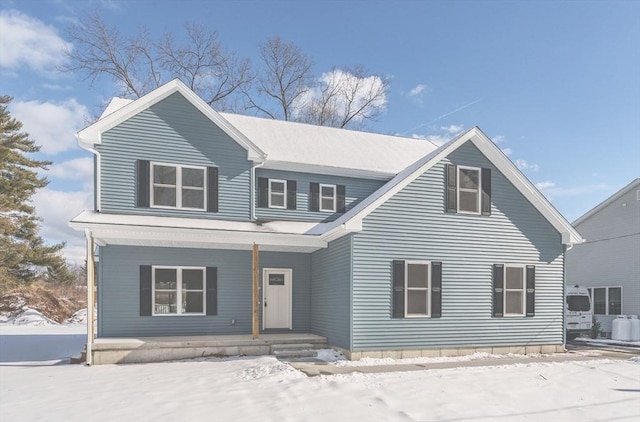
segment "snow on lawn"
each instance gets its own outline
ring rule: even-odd
[[[368,374],[358,373],[308,378],[300,372],[270,356],[249,358],[205,359],[150,364],[85,366],[81,365],[34,366],[21,364],[16,360],[0,364],[0,416],[1,420],[42,421],[107,421],[120,420],[165,421],[181,420],[204,421],[299,421],[322,421],[467,420],[480,421],[561,420],[565,421],[620,420],[640,420],[640,359],[579,361],[556,363],[531,363],[490,367],[463,367],[448,369]],[[0,345],[4,345],[4,336],[13,336],[14,350],[34,348],[27,339],[57,330],[60,344],[68,342],[69,327],[0,327]],[[4,358],[4,346],[0,350]]]

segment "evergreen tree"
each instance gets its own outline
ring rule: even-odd
[[[24,132],[20,132],[23,124],[11,116],[7,108],[12,98],[8,96],[0,96],[0,270],[0,283],[4,285],[29,282],[39,279],[47,281],[66,282],[72,278],[59,251],[64,247],[64,243],[48,246],[38,234],[39,219],[35,213],[35,209],[29,202],[36,190],[49,184],[46,177],[40,177],[37,172],[38,169],[46,170],[50,162],[37,160],[28,157],[28,154],[38,152],[40,148]]]

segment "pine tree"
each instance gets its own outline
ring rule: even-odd
[[[22,123],[11,116],[7,108],[12,99],[8,96],[0,96],[0,262],[0,284],[28,283],[38,279],[48,281],[65,282],[71,279],[64,260],[60,253],[65,243],[47,245],[38,233],[40,220],[35,213],[35,209],[29,201],[38,189],[46,186],[48,182],[46,178],[38,175],[37,169],[47,170],[50,162],[29,158],[28,154],[38,152],[40,148],[34,141],[29,139],[28,134],[21,132]]]

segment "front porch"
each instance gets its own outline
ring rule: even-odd
[[[302,346],[315,349],[327,347],[327,338],[312,334],[277,333],[279,334],[261,334],[259,338],[253,338],[251,334],[233,335],[176,336],[166,337],[110,338],[99,338],[94,340],[91,349],[91,364],[140,363],[156,362],[203,357],[244,356],[255,356],[272,354],[276,348],[298,348]]]

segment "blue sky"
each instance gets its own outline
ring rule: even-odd
[[[476,125],[493,139],[571,222],[640,175],[640,1],[230,1],[18,0],[0,0],[0,92],[15,97],[10,109],[36,141],[43,146],[40,156],[53,161],[49,175],[50,185],[36,195],[35,202],[43,221],[43,234],[51,241],[68,240],[67,257],[80,260],[84,249],[82,237],[68,228],[65,222],[91,204],[91,170],[89,154],[78,148],[73,134],[85,125],[86,116],[94,115],[118,89],[107,79],[92,86],[79,75],[57,72],[55,67],[64,64],[65,28],[72,22],[80,23],[87,9],[98,9],[107,23],[117,25],[124,34],[133,33],[143,24],[153,35],[180,28],[187,20],[217,29],[221,45],[255,61],[259,42],[274,34],[299,45],[314,61],[317,76],[333,68],[361,64],[392,79],[385,111],[377,122],[367,125],[370,131],[443,140]]]

